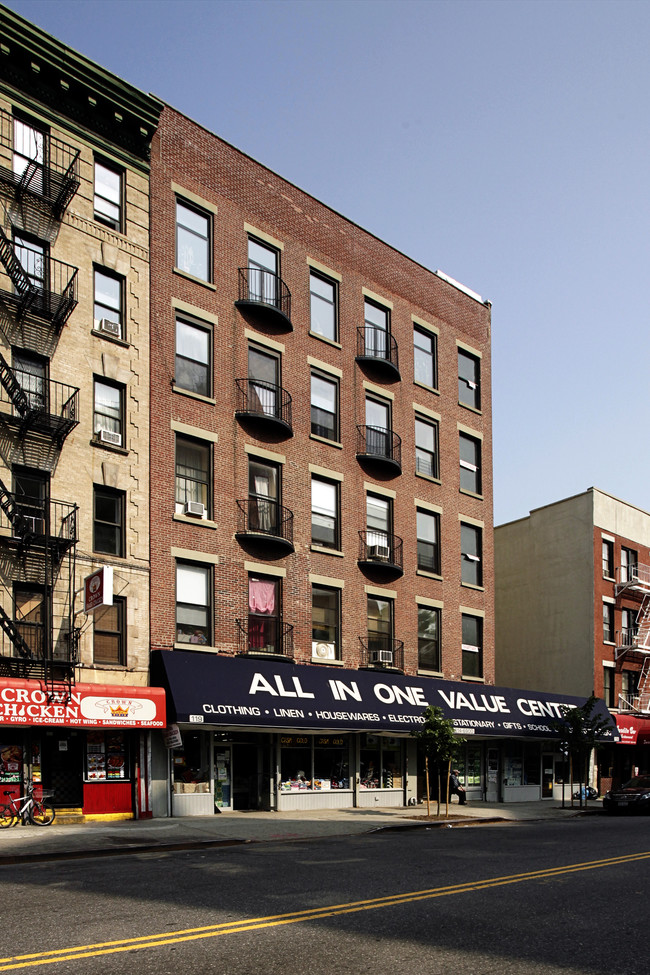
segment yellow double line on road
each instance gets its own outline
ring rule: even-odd
[[[478,891],[527,881],[551,879],[578,872],[625,864],[650,859],[650,851],[599,860],[573,864],[442,887],[404,893],[282,914],[224,923],[133,938],[14,956],[0,959],[0,972],[53,964],[60,962],[157,947],[310,921],[363,911],[395,906],[433,898]]]

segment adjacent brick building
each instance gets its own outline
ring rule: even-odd
[[[430,272],[166,105],[152,145],[151,196],[151,499],[151,649],[162,651],[163,668],[180,667],[193,686],[219,688],[222,700],[233,700],[234,682],[260,679],[266,700],[290,706],[251,714],[226,704],[218,714],[183,715],[183,677],[166,676],[186,748],[175,752],[174,809],[178,812],[211,809],[212,795],[224,806],[377,803],[402,803],[416,795],[414,749],[404,747],[404,724],[320,716],[297,707],[301,692],[310,702],[309,682],[356,682],[358,714],[374,712],[359,690],[360,679],[404,687],[415,677],[494,683],[490,346],[490,304],[440,273]],[[484,757],[478,744],[469,749],[468,785],[481,789]]]

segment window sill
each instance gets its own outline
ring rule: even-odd
[[[416,575],[431,579],[438,581],[443,581],[443,577],[439,574],[429,572],[425,570],[417,569],[416,571]]]
[[[98,330],[99,329],[91,328],[91,335],[101,339],[125,348],[130,348],[130,343],[125,340]]]
[[[462,403],[459,399],[458,405],[467,410],[477,415],[482,415],[482,409],[474,407],[468,404]]]
[[[430,677],[442,678],[444,677],[443,672],[417,668],[417,674]]]
[[[344,553],[342,551],[312,544],[310,547],[311,551],[333,556],[341,558],[344,557]]]
[[[324,444],[332,446],[338,449],[342,449],[343,446],[342,443],[319,436],[312,433],[310,435],[310,439]]]
[[[483,494],[472,492],[465,489],[460,488],[459,493],[465,496],[471,497],[481,501],[485,500]]]
[[[425,474],[421,472],[416,471],[415,474],[416,477],[423,479],[432,483],[441,484],[441,479],[438,477],[433,477]]]
[[[310,330],[309,333],[310,336],[335,348],[341,349],[342,347],[341,343],[335,340],[330,339],[316,332]]]
[[[187,642],[178,643],[174,641],[173,646],[173,650],[190,650],[195,651],[216,653],[220,651],[216,646],[208,645],[194,644]]]
[[[173,268],[173,273],[188,280],[198,284],[212,291],[216,291],[216,285],[210,282],[193,275],[176,267]]]
[[[414,380],[414,385],[426,390],[440,397],[439,389],[430,386],[417,380]]]
[[[189,516],[179,513],[174,513],[172,520],[214,530],[218,529],[218,524],[209,519],[205,519]]]
[[[85,665],[86,669],[90,668],[101,671],[126,671],[127,665],[123,663],[110,663],[93,661],[93,663]]]
[[[474,676],[468,676],[462,675],[460,680],[464,681],[485,684],[485,678],[481,676],[482,677]]]
[[[481,592],[485,591],[484,585],[477,585],[466,582],[461,582],[461,587]]]
[[[311,657],[311,663],[313,664],[329,666],[342,667],[344,666],[344,662],[339,659],[323,659],[315,657]]]
[[[125,448],[103,443],[95,439],[91,439],[90,445],[94,447],[124,456],[128,456],[129,450]]]
[[[216,399],[212,397],[207,397],[202,395],[172,384],[172,392],[212,405],[216,405]]]
[[[603,640],[603,644],[607,646],[615,647],[616,645],[615,641],[605,640]]]

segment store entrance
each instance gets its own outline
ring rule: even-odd
[[[258,744],[248,743],[235,743],[232,747],[232,790],[233,810],[254,810],[264,808],[262,793],[263,774],[261,749]]]
[[[83,736],[75,732],[66,732],[62,730],[45,732],[42,737],[42,775],[44,788],[53,792],[51,800],[54,807],[81,807],[83,803]]]
[[[553,798],[554,767],[554,755],[546,753],[542,753],[542,798]]]
[[[486,802],[491,803],[499,802],[499,749],[495,747],[488,747],[486,751]]]

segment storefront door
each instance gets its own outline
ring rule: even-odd
[[[46,731],[42,736],[42,775],[44,788],[53,791],[52,802],[55,807],[81,807],[83,803],[83,734],[60,730]]]
[[[261,807],[262,801],[262,775],[260,749],[257,744],[239,743],[232,746],[232,800],[234,809],[257,809]]]
[[[486,802],[499,802],[499,750],[495,747],[488,747],[486,751]]]
[[[542,758],[542,798],[553,798],[554,761],[554,756],[549,753],[543,753]]]

